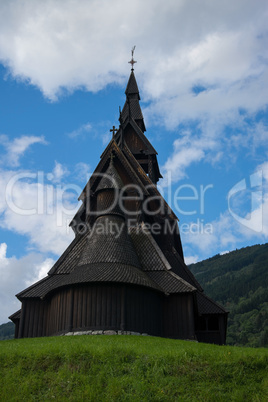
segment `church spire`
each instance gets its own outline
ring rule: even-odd
[[[125,92],[126,96],[126,100],[122,112],[119,107],[120,114],[119,118],[120,126],[114,138],[121,149],[123,149],[125,143],[145,172],[155,185],[161,176],[162,178],[159,168],[156,155],[158,155],[156,151],[148,140],[144,133],[146,130],[143,116],[139,101],[140,101],[140,95],[133,67],[136,62],[134,59],[134,55],[135,45],[132,50],[132,57],[129,62],[132,66],[131,71]]]
[[[131,60],[128,62],[132,66],[130,75],[127,86],[125,91],[126,97],[126,101],[122,111],[122,119],[124,123],[127,119],[134,120],[139,127],[142,131],[142,132],[146,131],[143,115],[140,106],[139,102],[140,100],[140,96],[138,87],[134,73],[134,67],[133,67],[136,62],[134,58],[135,45],[131,50],[132,56]]]

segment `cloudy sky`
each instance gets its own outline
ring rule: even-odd
[[[130,71],[131,48],[135,45],[135,74],[139,86],[147,136],[157,151],[163,179],[158,186],[179,217],[182,239],[186,261],[190,263],[238,248],[268,241],[268,115],[267,111],[268,93],[267,65],[268,61],[268,6],[266,0],[164,0],[64,0],[23,1],[12,0],[0,2],[0,298],[1,306],[0,323],[7,322],[7,317],[20,307],[14,295],[38,279],[43,277],[74,237],[67,224],[80,206],[77,198],[110,138],[112,125],[118,126],[118,109],[123,106],[125,98],[124,92]]]

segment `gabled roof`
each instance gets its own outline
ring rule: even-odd
[[[101,156],[101,159],[94,172],[88,181],[79,197],[79,200],[84,200],[86,196],[95,192],[103,173],[107,171],[111,153],[112,153],[117,157],[133,184],[137,184],[145,196],[151,195],[159,197],[165,206],[166,214],[172,219],[178,220],[178,218],[164,199],[156,187],[152,182],[131,152],[126,144],[124,144],[123,150],[120,149],[114,139],[112,139]],[[79,220],[85,209],[84,203],[80,208],[78,212],[74,217],[70,225],[71,227],[73,221]]]
[[[87,183],[78,199],[83,200],[86,194],[90,194],[90,192],[95,191],[96,186],[96,182],[98,183],[101,177],[98,173],[105,173],[106,171],[105,167],[109,163],[110,157],[111,152],[113,152],[123,166],[126,172],[134,183],[140,186],[141,189],[145,195],[149,194],[139,177],[133,168],[124,154],[118,146],[115,140],[113,138],[106,148],[101,156],[101,159],[94,172]],[[146,176],[145,172],[144,173]]]
[[[128,108],[126,108],[126,116],[124,120],[123,127],[120,127],[115,136],[117,142],[120,138],[122,131],[122,130],[126,130],[127,126],[130,125],[142,142],[143,142],[145,150],[146,150],[147,154],[157,155],[157,151],[156,151],[139,126],[136,122],[127,112],[128,112]]]

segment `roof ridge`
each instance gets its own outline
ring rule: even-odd
[[[163,199],[164,203],[164,204],[170,212],[170,215],[173,215],[173,219],[179,220],[174,212],[168,204],[164,198],[158,190],[156,186],[147,175],[131,152],[126,144],[124,144],[124,146],[123,151],[124,151],[128,154],[126,157],[129,163],[137,166],[134,167],[137,169],[137,175],[142,173],[142,178],[143,176],[144,181],[146,181],[149,186],[149,190],[152,194],[152,192]],[[141,168],[143,172],[141,172],[139,168]]]
[[[192,279],[199,289],[200,291],[202,288],[202,292],[203,291],[202,287],[197,280],[193,274],[187,266],[175,248],[173,248],[171,252],[179,262],[181,262],[182,267],[185,273],[190,276],[191,280]]]
[[[149,230],[148,231],[144,231],[143,229],[143,233],[145,233],[148,237],[149,240],[154,247],[160,259],[162,260],[167,271],[171,270],[172,268],[164,254],[153,237]],[[143,221],[140,225],[140,226],[144,226],[146,225]]]
[[[197,291],[197,288],[195,287],[185,280],[178,275],[176,274],[172,271],[168,271],[169,275],[170,274],[177,279],[181,281],[184,285],[189,287],[189,288],[193,290],[191,291]]]

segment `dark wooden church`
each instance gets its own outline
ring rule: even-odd
[[[226,339],[227,313],[222,307],[205,295],[201,286],[185,264],[176,215],[162,197],[157,188],[157,183],[161,176],[158,164],[156,151],[145,135],[145,125],[139,102],[140,97],[131,59],[132,69],[126,89],[126,101],[119,118],[120,124],[118,130],[113,129],[113,137],[101,156],[99,163],[81,194],[82,205],[71,222],[71,226],[75,233],[75,238],[48,273],[45,278],[19,293],[17,297],[21,302],[21,309],[9,318],[16,324],[15,338],[50,336],[82,331],[108,331],[121,334],[133,332],[172,338],[186,339],[219,344],[224,344]]]

